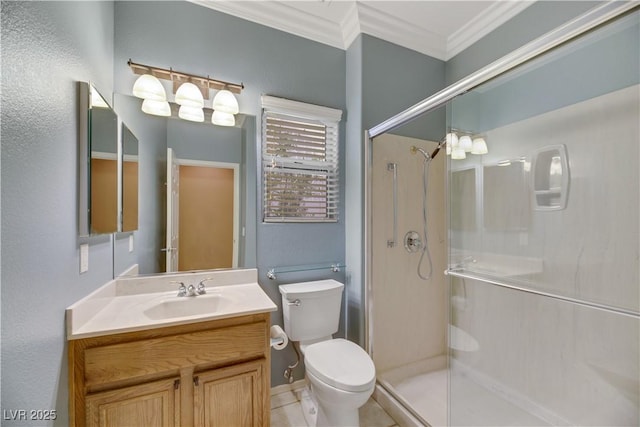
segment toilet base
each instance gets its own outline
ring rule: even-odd
[[[315,396],[311,391],[311,386],[309,383],[305,388],[300,391],[298,396],[306,424],[310,427],[336,427],[359,426],[359,414],[358,410],[339,408],[333,408],[329,411],[320,406]]]

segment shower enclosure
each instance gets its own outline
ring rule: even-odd
[[[436,426],[534,426],[549,425],[636,426],[640,424],[640,138],[640,12],[636,5],[607,4],[599,7],[560,30],[529,45],[370,130],[367,194],[367,346],[379,374],[376,396],[387,410],[404,421]],[[404,125],[439,111],[446,107],[446,125],[427,141]],[[417,147],[428,153],[445,140],[449,146],[428,164],[426,209],[423,213],[423,158]],[[422,281],[417,269],[429,267],[421,251],[425,243],[430,249],[434,275]]]

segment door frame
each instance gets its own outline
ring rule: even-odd
[[[238,163],[211,161],[176,158],[176,163],[180,166],[190,166],[227,169],[232,169],[234,174],[234,189],[233,212],[233,255],[231,268],[238,268],[239,253],[240,225],[239,226],[240,218],[240,164]]]

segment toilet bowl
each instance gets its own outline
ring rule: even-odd
[[[375,369],[373,363],[367,353],[355,344],[343,339],[334,339],[314,344],[306,348],[304,360],[312,393],[318,404],[316,426],[359,426],[358,408],[365,404],[372,394],[375,386]]]
[[[332,334],[337,332],[344,285],[334,280],[323,280],[283,285],[279,287],[282,296],[285,331],[291,340],[299,344],[303,355],[310,394],[303,402],[303,409],[307,423],[311,426],[327,426],[338,427],[359,425],[358,409],[369,399],[375,389],[375,367],[369,355],[357,344],[341,338],[332,339]]]

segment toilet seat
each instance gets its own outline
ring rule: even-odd
[[[304,358],[306,369],[323,382],[341,390],[353,392],[368,391],[375,383],[375,368],[373,362],[369,356],[361,347],[347,340],[339,338],[320,342],[309,345],[306,349]]]

